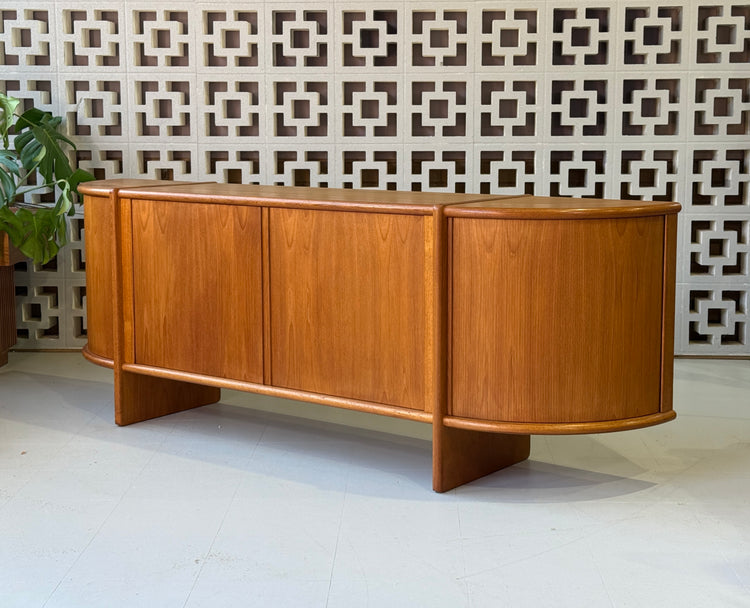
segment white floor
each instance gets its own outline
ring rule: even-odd
[[[531,460],[443,495],[432,493],[428,426],[225,391],[223,403],[123,428],[113,424],[111,371],[93,366],[76,354],[11,353],[10,365],[0,369],[0,604],[1,608],[339,607],[638,607],[750,607],[750,361],[677,360],[675,372],[677,421],[654,428],[607,435],[533,438]]]

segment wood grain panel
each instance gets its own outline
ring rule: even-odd
[[[355,189],[211,183],[184,183],[153,182],[151,186],[143,183],[120,187],[122,196],[134,199],[160,200],[180,202],[214,203],[257,206],[330,210],[345,208],[349,211],[376,211],[380,213],[415,214],[431,215],[435,205],[452,205],[506,198],[496,195]],[[97,182],[89,182],[88,190],[98,189]]]
[[[664,219],[660,217],[600,220],[490,220],[459,218],[452,220],[452,233],[451,414],[459,417],[515,422],[578,422],[636,417],[659,412],[661,374],[662,292]]]
[[[16,344],[15,290],[14,285],[13,266],[7,265],[0,265],[0,366],[5,365],[8,359],[8,352],[10,348]]]
[[[432,422],[432,413],[423,411],[368,401],[364,401],[320,393],[315,393],[286,388],[198,374],[137,364],[123,364],[122,369],[126,372],[194,384],[247,392],[346,409],[426,423]]]
[[[680,209],[679,203],[633,200],[594,199],[563,197],[544,197],[523,195],[520,196],[497,197],[491,200],[467,202],[452,204],[446,208],[446,216],[451,217],[467,217],[489,219],[533,219],[537,220],[550,219],[613,219],[617,218],[657,216],[677,213]]]
[[[433,440],[433,489],[437,492],[445,492],[527,459],[530,453],[530,435],[512,435],[445,427],[438,423],[434,423]]]
[[[606,433],[643,428],[660,424],[673,420],[677,416],[674,411],[670,410],[665,412],[636,417],[611,420],[603,420],[583,422],[514,422],[481,420],[474,418],[448,417],[443,419],[443,424],[447,427],[489,433],[533,435],[562,435]]]
[[[214,403],[220,399],[220,389],[212,386],[206,386],[173,380],[130,373],[119,369],[115,369],[115,423],[122,426]]]
[[[0,231],[0,266],[7,266],[12,264],[11,257],[11,249],[10,240],[6,232]]]
[[[88,339],[87,351],[110,362],[114,359],[114,336],[115,290],[114,286],[115,276],[114,270],[115,266],[115,202],[108,197],[100,196],[86,196],[84,202],[84,215],[86,246],[87,335]]]
[[[425,355],[427,339],[424,284],[428,271],[432,277],[432,261],[425,258],[424,224],[431,217],[425,216],[273,208],[269,210],[270,242],[270,291],[272,383],[278,386],[417,409],[425,408]]]
[[[26,257],[15,247],[11,244],[7,233],[0,231],[0,266],[11,266],[26,259]]]
[[[675,300],[677,224],[677,214],[665,217],[664,258],[663,311],[662,340],[662,379],[661,412],[670,412],[673,408],[673,387],[675,327]]]
[[[186,204],[141,200],[132,202],[133,276],[136,363],[254,382],[263,382],[263,350],[260,209],[251,207],[198,204]]]
[[[115,288],[116,314],[118,321],[115,332],[115,369],[125,364],[131,364],[135,362],[135,325],[133,249],[133,225],[132,200],[125,198],[120,198],[118,193],[113,193],[117,200],[115,216],[116,248],[115,262],[117,279]]]

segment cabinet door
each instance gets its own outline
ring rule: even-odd
[[[115,296],[115,252],[114,248],[115,230],[115,206],[108,197],[86,196],[84,207],[85,219],[86,253],[87,332],[89,351],[104,359],[114,360],[114,333],[115,321],[113,315],[113,300]]]
[[[263,378],[262,280],[260,209],[254,207],[137,200],[132,204],[134,330],[136,363],[227,378],[261,383]]]
[[[588,422],[632,418],[660,412],[664,219],[660,217],[624,219],[558,220],[493,220],[456,218],[452,223],[451,414],[460,417],[513,422]]]
[[[426,296],[433,261],[427,259],[425,233],[430,216],[293,209],[271,209],[269,214],[270,240],[270,290],[272,383],[277,386],[416,409],[425,409],[425,377],[428,352]]]

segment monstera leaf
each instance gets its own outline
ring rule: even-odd
[[[62,246],[67,242],[66,227],[64,216],[55,212],[54,208],[40,208],[33,211],[23,208],[19,208],[13,211],[6,207],[0,207],[0,228],[8,233],[11,242],[26,256],[41,263],[45,263],[54,257]]]
[[[75,149],[74,143],[60,132],[61,118],[33,107],[19,116],[15,113],[20,100],[0,94],[0,132],[4,146],[0,153],[0,230],[7,232],[12,243],[23,253],[35,261],[44,263],[50,260],[67,241],[66,226],[64,216],[74,214],[75,191],[80,183],[94,179],[90,173],[72,167],[66,153],[66,149]],[[53,189],[58,193],[54,206],[35,206],[31,210],[23,197],[31,192]],[[15,135],[11,146],[10,135]]]
[[[15,111],[20,102],[20,100],[0,94],[0,133],[3,139],[3,147],[7,150],[9,146],[9,131],[13,126],[15,119]]]

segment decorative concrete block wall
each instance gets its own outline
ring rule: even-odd
[[[677,354],[750,355],[750,275],[748,260],[750,241],[750,4],[723,0],[686,2],[631,1],[521,2],[371,2],[115,1],[81,2],[0,0],[0,88],[64,116],[70,133],[79,144],[78,162],[99,177],[142,177],[316,186],[574,196],[681,201],[678,265],[676,348]],[[18,269],[20,347],[76,347],[85,342],[83,263],[78,240],[55,269]]]

